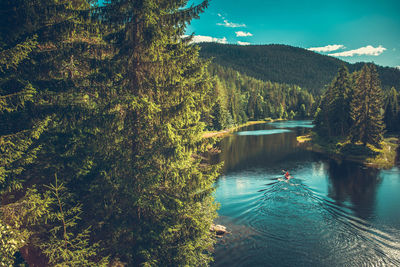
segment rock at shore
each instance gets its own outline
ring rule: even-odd
[[[226,227],[222,225],[218,225],[218,224],[216,225],[212,224],[210,228],[211,233],[212,232],[215,232],[216,236],[221,237],[226,234],[229,233],[226,229]]]

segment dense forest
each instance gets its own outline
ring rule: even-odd
[[[358,74],[365,72],[365,63],[350,64],[331,57],[321,55],[304,49],[281,45],[253,46],[226,45],[214,43],[200,43],[200,54],[204,57],[213,57],[213,62],[208,68],[210,75],[214,77],[213,88],[215,102],[209,117],[204,119],[207,123],[209,129],[222,129],[252,120],[275,119],[316,119],[316,130],[327,140],[340,137],[350,136],[350,125],[356,120],[355,115],[351,119],[350,105],[357,87],[360,92],[364,92],[366,87],[357,86]],[[375,83],[371,91],[380,96],[374,100],[379,107],[379,113],[383,121],[384,129],[378,130],[382,133],[398,133],[400,129],[400,104],[399,93],[396,88],[400,88],[400,71],[394,68],[382,67],[370,63],[368,69],[372,70]],[[369,106],[358,101],[354,100],[353,106],[363,105],[369,110]],[[365,117],[378,116],[367,113]],[[278,79],[281,83],[270,81]],[[296,84],[303,84],[304,88]],[[323,113],[326,117],[322,120]],[[334,105],[346,105],[346,107]]]
[[[1,196],[0,219],[0,265],[6,266],[30,264],[36,266],[103,266],[124,264],[130,266],[205,266],[211,260],[210,251],[215,240],[208,229],[216,215],[216,207],[212,194],[218,167],[208,164],[201,155],[210,145],[208,139],[201,139],[205,123],[200,121],[202,114],[207,114],[211,97],[212,83],[206,69],[206,63],[198,58],[198,48],[189,44],[191,38],[181,39],[187,23],[198,16],[208,6],[208,1],[186,8],[186,1],[107,1],[101,6],[96,6],[96,1],[82,0],[13,0],[0,3],[0,188]]]
[[[213,94],[214,104],[209,117],[205,118],[209,128],[218,130],[226,128],[252,120],[277,119],[301,119],[313,117],[315,111],[314,98],[312,94],[296,85],[274,83],[269,81],[264,81],[253,78],[227,67],[223,67],[217,64],[211,64],[208,69],[212,77],[214,77],[213,87],[214,89]]]
[[[356,72],[350,73],[346,66],[342,66],[333,80],[328,86],[322,97],[316,113],[315,122],[315,130],[317,134],[317,139],[326,143],[330,142],[341,152],[356,154],[359,153],[364,154],[374,151],[366,146],[371,144],[372,148],[382,148],[383,137],[385,133],[394,134],[399,133],[400,115],[398,92],[394,87],[384,93],[381,88],[381,84],[376,67],[372,64],[365,64],[361,70]],[[354,146],[357,144],[362,144],[361,151],[359,146]]]
[[[301,48],[284,45],[272,44],[274,45],[253,45],[245,46],[230,44],[208,43],[200,43],[201,51],[200,55],[205,58],[214,58],[214,63],[233,69],[247,75],[264,81],[268,81],[280,83],[295,84],[316,94],[320,94],[325,85],[330,83],[337,71],[342,65],[346,65],[350,72],[359,71],[363,67],[364,63],[351,64],[329,56],[323,55]],[[376,66],[382,85],[382,89],[389,90],[391,87],[400,88],[400,70],[395,68]]]

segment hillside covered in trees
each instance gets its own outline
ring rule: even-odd
[[[265,81],[290,84],[295,84],[305,89],[309,89],[314,93],[320,93],[326,84],[330,83],[340,66],[344,65],[352,72],[360,70],[364,63],[351,64],[329,56],[323,55],[301,48],[294,47],[286,45],[251,45],[245,46],[229,44],[209,43],[200,43],[201,50],[200,55],[205,58],[214,58],[214,63],[231,68],[243,74]],[[400,88],[400,70],[393,68],[376,66],[382,85],[383,90],[389,90],[391,87]]]
[[[277,119],[296,119],[313,118],[316,109],[314,98],[312,94],[299,86],[281,83],[275,83],[268,81],[264,81],[251,77],[227,67],[223,67],[217,64],[211,64],[208,68],[210,75],[214,77],[213,84],[213,97],[214,102],[209,116],[204,119],[210,129],[220,130],[252,120]]]

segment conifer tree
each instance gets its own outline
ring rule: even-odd
[[[70,194],[63,185],[58,183],[57,175],[55,175],[55,182],[47,186],[48,190],[49,205],[52,209],[45,218],[49,223],[43,224],[47,226],[48,231],[46,235],[40,235],[39,247],[42,249],[43,254],[47,256],[49,265],[54,266],[108,266],[108,258],[103,258],[98,261],[98,244],[91,245],[89,241],[90,235],[90,227],[85,229],[76,231],[77,226],[82,210],[82,205],[69,206],[66,202],[71,200]]]
[[[228,98],[226,90],[227,90],[221,83],[218,78],[216,78],[214,83],[213,90],[214,97],[213,98],[214,104],[213,102],[212,114],[211,114],[213,117],[211,123],[211,128],[217,130],[221,130],[226,128],[230,126],[228,120],[228,116],[227,102]],[[202,121],[204,121],[203,118]]]
[[[37,120],[28,120],[28,123],[21,123],[21,118],[26,119],[26,116],[21,116],[28,107],[31,106],[36,97],[37,92],[29,80],[17,78],[15,73],[20,67],[23,61],[29,60],[32,52],[36,49],[37,43],[37,36],[33,34],[24,36],[18,39],[13,37],[11,34],[14,29],[7,28],[9,25],[6,20],[17,20],[19,17],[12,17],[7,15],[13,9],[5,2],[1,2],[0,7],[3,13],[0,19],[0,136],[0,199],[2,203],[0,207],[0,265],[5,266],[10,266],[14,264],[14,255],[20,248],[26,244],[29,234],[25,231],[13,220],[6,216],[5,208],[9,206],[2,200],[3,194],[22,189],[22,180],[20,176],[26,166],[35,160],[40,147],[34,145],[34,141],[38,139],[48,124],[49,119]]]
[[[365,147],[366,144],[371,144],[377,147],[380,147],[380,143],[383,138],[384,125],[383,120],[383,97],[379,79],[375,66],[365,64],[357,78],[353,99],[351,103],[351,116],[353,121],[353,125],[351,129],[351,137],[353,142],[361,141]]]
[[[384,121],[386,125],[388,131],[390,131],[395,132],[400,130],[400,110],[398,94],[395,88],[393,86],[390,91],[388,93],[386,97],[385,104],[385,112]]]
[[[94,132],[87,122],[94,110],[94,100],[99,93],[91,91],[88,77],[92,72],[88,62],[93,62],[89,52],[97,41],[89,30],[90,4],[87,0],[67,1],[29,1],[22,0],[18,1],[1,1],[2,10],[0,44],[2,57],[0,82],[1,90],[0,105],[1,127],[1,189],[8,190],[7,205],[2,206],[1,220],[28,238],[24,240],[31,247],[46,246],[46,240],[39,244],[35,242],[46,229],[48,221],[44,220],[32,222],[33,218],[41,217],[45,214],[51,215],[54,211],[49,206],[49,201],[39,201],[49,191],[44,186],[51,178],[50,173],[58,170],[65,175],[64,182],[71,187],[71,179],[76,184],[75,178],[80,177],[90,169],[90,159],[86,157],[88,153],[81,154],[82,147],[88,148]],[[23,214],[27,208],[25,192],[30,192],[33,206],[43,208],[38,215],[21,221],[18,227],[11,224],[10,216],[18,207]],[[36,187],[32,192],[31,186]],[[24,233],[29,229],[29,234]]]
[[[112,255],[118,257],[129,265],[167,266],[206,265],[211,258],[206,250],[212,245],[213,241],[208,229],[216,214],[212,196],[214,179],[216,174],[214,168],[204,163],[199,155],[207,147],[201,137],[204,124],[200,122],[202,112],[209,109],[205,104],[210,102],[211,80],[207,77],[206,64],[198,59],[198,48],[189,44],[190,38],[181,39],[186,24],[206,8],[208,1],[204,1],[200,5],[184,8],[186,1],[107,1],[100,16],[107,28],[108,33],[105,37],[114,48],[115,52],[110,63],[115,74],[112,79],[110,111],[115,111],[110,115],[111,123],[109,138],[102,145],[106,151],[103,178],[105,183],[95,189],[101,191],[95,212],[97,218],[103,215],[104,226],[95,231],[111,237],[105,241]]]
[[[328,87],[323,96],[318,114],[315,121],[316,127],[316,131],[320,133],[320,135],[329,137],[348,136],[351,124],[350,111],[350,106],[353,89],[351,78],[347,68],[343,65],[338,71],[336,76]]]
[[[330,115],[329,122],[331,126],[331,135],[336,136],[347,136],[349,133],[351,123],[350,112],[350,105],[353,91],[351,79],[347,67],[343,65],[339,70],[337,75],[332,82],[331,86],[332,90],[332,97],[329,102],[329,111]]]

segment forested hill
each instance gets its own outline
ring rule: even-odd
[[[208,43],[202,43],[198,45],[201,47],[200,55],[205,58],[213,57],[215,63],[227,67],[229,67],[247,75],[266,81],[299,85],[304,88],[310,89],[318,93],[326,84],[330,83],[337,72],[339,67],[344,64],[349,68],[350,72],[361,69],[364,63],[350,64],[336,58],[316,53],[305,49],[284,45],[254,45],[244,46],[228,44]],[[400,89],[400,70],[393,68],[377,66],[377,70],[381,81],[383,89],[389,89],[393,86]]]

